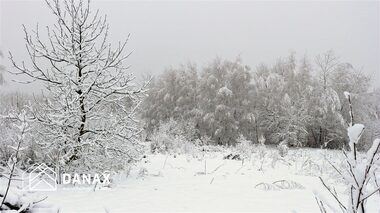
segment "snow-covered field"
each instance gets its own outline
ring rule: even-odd
[[[224,159],[226,155],[234,152],[230,150],[223,150],[212,152],[198,153],[197,155],[183,154],[176,155],[152,154],[147,155],[142,161],[132,166],[129,171],[112,177],[112,184],[108,187],[64,187],[59,187],[57,191],[40,193],[49,197],[42,204],[53,206],[54,212],[86,212],[120,212],[135,211],[162,212],[194,211],[203,212],[218,211],[279,212],[319,212],[319,208],[316,202],[314,194],[317,193],[333,203],[333,199],[319,181],[318,175],[336,189],[342,200],[346,200],[344,183],[329,165],[326,159],[338,166],[342,158],[340,151],[309,149],[290,150],[286,157],[280,157],[276,149],[266,148],[263,152],[255,151],[251,158],[244,161]],[[375,196],[367,202],[372,212],[379,212],[379,196]],[[40,208],[33,212],[45,211],[52,212],[46,208]]]

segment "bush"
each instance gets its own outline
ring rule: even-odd
[[[247,140],[246,139],[244,136],[240,135],[241,136],[237,139],[236,152],[240,155],[242,159],[250,159],[253,152],[253,148],[252,143],[251,141]]]
[[[154,153],[165,153],[172,149],[172,146],[174,138],[173,136],[157,131],[159,132],[154,133],[152,137],[153,137],[151,144],[151,152]]]
[[[279,153],[279,154],[281,157],[285,157],[288,153],[289,149],[286,142],[284,141],[283,141],[277,146]]]
[[[151,147],[151,153],[179,153],[194,154],[195,150],[197,149],[197,145],[194,143],[202,143],[201,139],[193,142],[186,136],[190,136],[183,133],[183,126],[172,120],[168,122],[161,125],[159,129],[154,132],[151,137],[152,138]],[[208,140],[204,139],[205,143]]]

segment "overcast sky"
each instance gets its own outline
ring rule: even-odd
[[[99,8],[101,13],[107,14],[110,27],[110,38],[113,43],[125,39],[130,32],[131,38],[127,49],[134,52],[127,62],[132,66],[131,71],[138,75],[145,73],[156,74],[161,72],[167,67],[191,61],[203,66],[217,56],[229,59],[233,59],[240,55],[244,62],[253,68],[261,62],[272,63],[279,57],[286,57],[291,51],[295,51],[299,57],[306,53],[311,58],[320,53],[333,49],[343,62],[350,62],[356,67],[373,76],[375,86],[380,84],[380,68],[379,1],[353,1],[349,2],[341,1],[330,2],[324,1],[228,1],[98,1],[94,0],[92,5],[94,9]],[[25,59],[26,53],[21,25],[25,24],[27,28],[34,27],[37,22],[41,26],[53,24],[55,20],[43,1],[37,0],[22,1],[6,0],[1,0],[0,15],[1,22],[0,47],[6,54],[10,50],[18,60]],[[34,91],[38,89],[38,85],[25,86],[12,83],[7,87],[12,89]],[[2,60],[5,65],[10,68],[8,60]]]

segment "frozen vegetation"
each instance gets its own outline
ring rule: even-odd
[[[253,69],[243,63],[242,59],[228,60],[217,58],[202,67],[192,64],[182,65],[166,70],[160,75],[139,82],[125,64],[130,53],[125,51],[128,39],[113,46],[110,41],[111,35],[105,16],[92,10],[88,1],[46,1],[56,24],[41,30],[24,29],[28,59],[19,59],[10,53],[9,58],[14,67],[6,69],[12,74],[26,77],[22,83],[40,82],[44,87],[44,93],[31,96],[23,93],[0,93],[0,212],[51,212],[202,211],[295,212],[334,212],[353,213],[380,212],[380,150],[380,90],[371,88],[371,78],[356,70],[351,64],[342,61],[330,50],[312,59],[304,57],[297,59],[295,52],[271,65],[263,64]],[[25,187],[25,180],[32,182],[37,180],[54,190],[35,190]],[[0,87],[6,86],[3,73],[5,68],[0,65]],[[48,171],[55,176],[48,182]]]
[[[85,186],[77,187],[71,186],[59,187],[58,191],[36,193],[29,195],[36,199],[48,198],[35,207],[35,212],[68,212],[87,212],[164,211],[236,211],[259,212],[320,212],[315,196],[318,195],[340,212],[339,206],[322,184],[318,177],[323,178],[327,184],[332,185],[345,204],[348,202],[347,185],[343,178],[330,166],[330,162],[340,168],[344,168],[343,162],[345,158],[341,151],[314,149],[310,148],[300,149],[289,149],[285,156],[281,157],[278,149],[273,147],[245,146],[244,149],[208,146],[202,147],[188,147],[180,145],[182,147],[170,153],[149,154],[149,150],[141,161],[132,165],[122,173],[114,174],[110,185],[102,186]],[[378,212],[380,209],[378,205],[379,192],[366,202],[367,212]],[[231,154],[240,156],[240,160],[224,159]],[[247,149],[253,150],[249,155],[245,155]],[[360,158],[365,157],[363,153],[359,153]],[[177,142],[182,144],[182,140]]]

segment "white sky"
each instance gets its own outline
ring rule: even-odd
[[[310,58],[329,49],[333,49],[343,62],[349,62],[364,72],[373,76],[373,84],[379,88],[380,82],[380,68],[379,1],[337,1],[333,2],[321,1],[181,1],[107,1],[93,0],[92,9],[99,8],[102,14],[107,14],[110,27],[110,37],[112,43],[122,40],[131,32],[131,38],[128,49],[134,51],[128,62],[132,66],[131,71],[138,75],[145,73],[156,74],[162,72],[166,67],[173,66],[191,61],[203,66],[217,56],[233,60],[239,54],[245,63],[253,68],[261,62],[272,63],[279,57],[285,57],[292,51],[296,52],[299,57],[306,53]],[[26,58],[26,52],[23,39],[22,23],[31,29],[38,22],[41,27],[54,23],[54,19],[44,2],[40,0],[19,1],[5,0],[0,0],[0,18],[1,22],[0,47],[7,57],[7,51],[12,51],[13,55],[20,61]],[[38,85],[22,85],[11,83],[7,88],[12,90],[35,91],[39,89]],[[9,61],[4,59],[3,63],[10,69]]]

